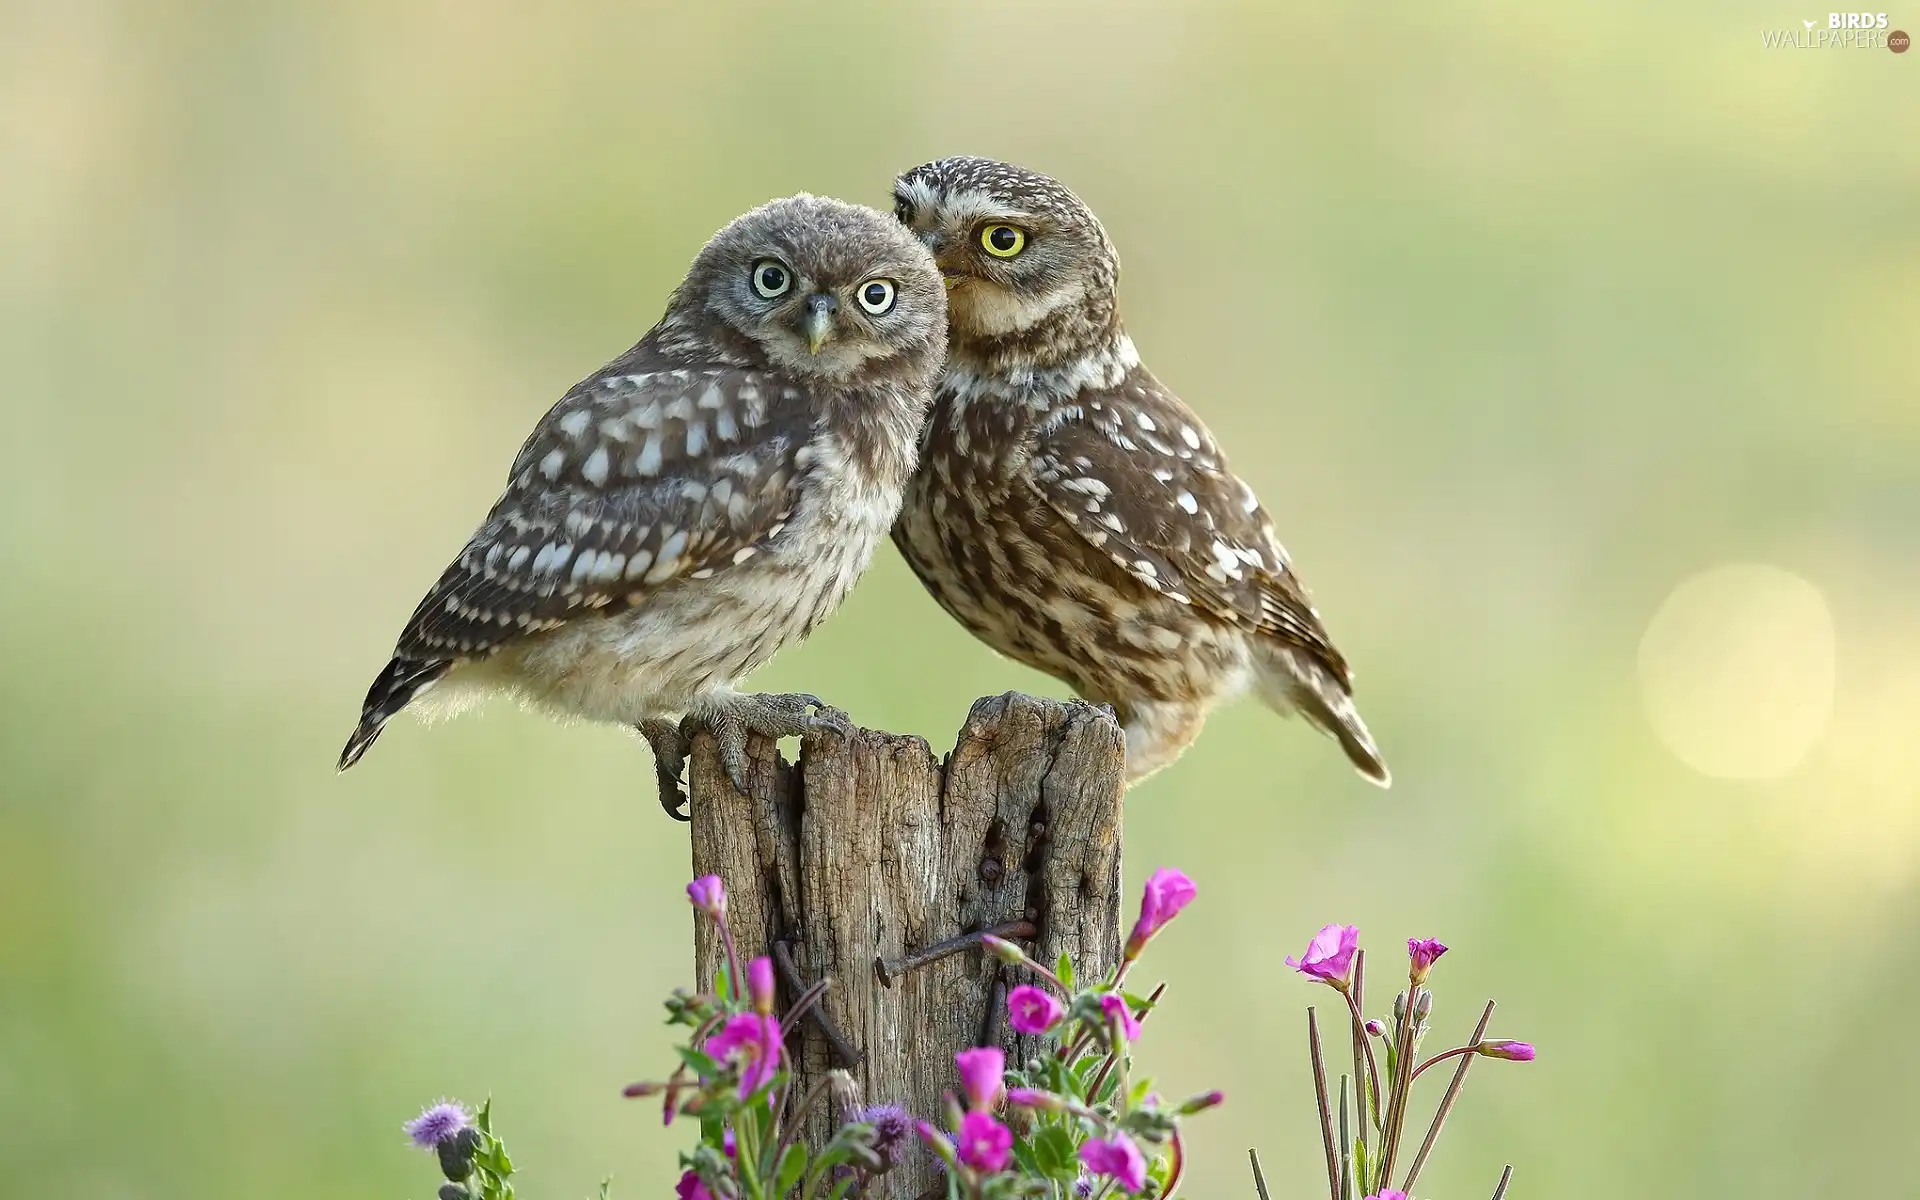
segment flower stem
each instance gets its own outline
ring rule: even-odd
[[[1160,1196],[1160,1200],[1171,1200],[1178,1188],[1184,1174],[1185,1156],[1183,1142],[1177,1126],[1172,1131],[1170,1141],[1171,1163],[1167,1183]]]
[[[1491,1200],[1504,1200],[1512,1173],[1512,1168],[1510,1164],[1504,1167],[1501,1176]]]
[[[740,964],[736,946],[728,923],[723,919],[718,921],[727,958],[729,983],[728,992],[730,997],[737,1001],[742,997],[742,985]]]
[[[1414,1079],[1429,1068],[1443,1061],[1458,1057],[1462,1055],[1472,1055],[1478,1047],[1474,1045],[1469,1045],[1451,1049],[1434,1056],[1418,1066],[1413,1073]]]
[[[1349,995],[1350,1012],[1352,1016],[1352,1052],[1355,1078],[1362,1094],[1359,1100],[1359,1140],[1364,1160],[1370,1145],[1368,1112],[1372,1114],[1372,1125],[1377,1126],[1379,1122],[1378,1093],[1378,1073],[1363,1061],[1371,1047],[1365,1028],[1364,1007],[1365,950],[1358,950],[1355,955],[1352,982]],[[1363,1066],[1370,1067],[1364,1073]]]
[[[1379,1083],[1379,1073],[1371,1042],[1365,1034],[1365,1020],[1351,989],[1338,989],[1346,1000],[1356,1036],[1364,1052],[1373,1097],[1372,1116],[1376,1125],[1380,1124],[1381,1116],[1378,1105]],[[1360,1065],[1356,1061],[1356,1072]]]
[[[1323,1139],[1331,1200],[1342,1200],[1340,1176],[1328,1099],[1326,1077],[1315,1008],[1310,1006],[1307,1010],[1310,1052],[1318,1111]],[[1257,1156],[1254,1157],[1256,1181],[1260,1182]],[[1264,1185],[1261,1186],[1262,1200],[1266,1200]]]
[[[1467,1072],[1476,1056],[1471,1054],[1463,1056],[1436,1112],[1428,1132],[1410,1167],[1403,1186],[1404,1190],[1411,1190],[1431,1152],[1448,1115],[1460,1092]],[[1476,1044],[1484,1037],[1495,1007],[1493,1000],[1488,1000],[1469,1043]]]
[[[1258,1200],[1271,1200],[1258,1155],[1257,1150],[1249,1147],[1248,1153],[1255,1184]]]
[[[1382,1134],[1383,1144],[1378,1182],[1384,1188],[1390,1178],[1404,1125],[1412,1079],[1419,1021],[1419,1003],[1423,989],[1415,984],[1408,988],[1405,1012],[1398,1030],[1397,1070],[1390,1099],[1387,1122]]]

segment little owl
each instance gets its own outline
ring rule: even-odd
[[[654,748],[663,805],[678,816],[687,733],[696,724],[712,731],[735,787],[742,785],[747,735],[794,736],[823,716],[815,696],[740,694],[737,682],[831,615],[863,572],[898,513],[945,341],[944,286],[926,248],[882,212],[802,194],[762,206],[727,224],[698,254],[659,323],[634,346],[570,390],[539,422],[511,466],[504,494],[416,609],[370,692],[339,767],[355,763],[394,715],[433,689],[432,708],[450,710],[501,693],[563,717],[636,725]]]
[[[896,216],[932,249],[949,291],[949,352],[894,540],[931,595],[973,634],[1001,653],[1063,680],[1088,700],[1110,704],[1124,728],[1128,780],[1136,781],[1172,762],[1197,735],[1211,706],[1250,687],[1277,712],[1297,711],[1336,740],[1362,775],[1385,787],[1390,774],[1352,699],[1351,678],[1251,488],[1234,474],[1202,421],[1143,366],[1116,310],[1117,253],[1101,223],[1078,197],[1050,177],[1001,162],[958,156],[915,167],[895,183]]]

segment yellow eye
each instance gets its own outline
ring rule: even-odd
[[[984,227],[981,236],[981,245],[990,255],[1000,258],[1011,258],[1020,253],[1026,244],[1026,233],[1017,227],[1005,224],[994,224]]]

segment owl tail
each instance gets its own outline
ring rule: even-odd
[[[1284,714],[1297,711],[1322,732],[1337,741],[1356,770],[1369,781],[1385,789],[1391,785],[1391,773],[1352,698],[1350,687],[1320,664],[1291,649],[1263,649],[1256,657],[1256,685],[1262,701],[1272,710]]]
[[[390,661],[373,683],[364,701],[360,722],[341,753],[337,770],[343,772],[355,764],[379,736],[386,723],[409,703],[441,678],[453,664],[448,661],[421,661],[396,658]]]

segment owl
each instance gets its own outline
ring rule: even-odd
[[[503,694],[558,716],[635,726],[653,747],[663,805],[678,818],[685,800],[678,782],[692,729],[710,729],[736,788],[742,783],[747,735],[794,736],[822,718],[844,727],[846,719],[809,695],[756,695],[735,690],[742,678],[817,627],[846,597],[897,517],[945,344],[945,293],[927,248],[884,212],[803,194],[756,208],[723,227],[698,254],[657,324],[637,344],[571,389],[538,423],[512,463],[503,495],[412,614],[388,663],[374,682],[338,766],[351,767],[404,707],[452,711]]]
[[[1116,301],[1119,259],[1105,228],[1079,198],[1054,179],[1007,163],[955,156],[909,170],[895,182],[895,216],[933,251],[948,290],[950,348],[893,541],[932,596],[969,631],[999,652],[1066,682],[1086,699],[1110,705],[1124,728],[1127,777],[1132,783],[1169,764],[1196,738],[1212,706],[1249,688],[1279,713],[1297,712],[1337,741],[1360,774],[1384,787],[1390,773],[1353,700],[1351,677],[1251,488],[1235,475],[1201,419],[1146,369],[1121,320]]]

